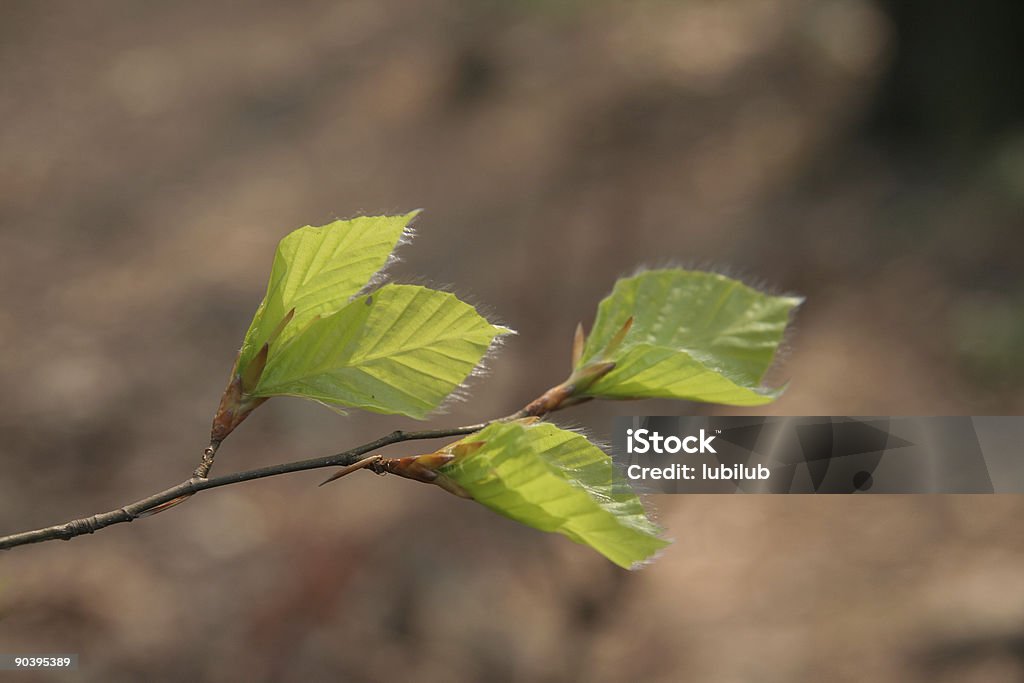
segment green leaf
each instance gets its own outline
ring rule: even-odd
[[[451,294],[419,286],[390,284],[368,295],[358,296],[339,311],[311,322],[300,334],[286,341],[272,354],[256,387],[250,393],[254,396],[288,395],[313,399],[332,406],[355,407],[379,413],[398,413],[422,419],[463,382],[484,355],[495,337],[511,330],[490,324],[471,307]]]
[[[580,395],[607,398],[670,398],[748,406],[769,403],[782,392],[761,386],[762,378],[772,363],[793,309],[803,301],[797,297],[768,295],[722,275],[704,272],[667,269],[650,271],[618,281],[611,294],[600,303],[594,327],[582,353],[579,369],[600,362],[615,361],[615,368],[588,386]],[[633,323],[614,351],[607,350],[631,318]]]
[[[299,333],[316,318],[339,310],[382,269],[404,233],[419,211],[414,211],[405,215],[365,217],[336,221],[320,227],[307,226],[294,231],[281,240],[276,252],[267,292],[254,317],[239,354],[237,370],[240,374],[277,331],[277,344],[283,344]],[[294,312],[289,322],[285,319],[293,308]]]
[[[649,520],[640,499],[624,485],[613,487],[614,468],[609,456],[582,436],[547,423],[525,426],[518,423],[496,423],[463,439],[460,443],[484,442],[481,447],[439,468],[438,472],[453,482],[478,502],[503,515],[537,529],[563,534],[574,541],[591,547],[619,566],[630,568],[649,559],[670,542],[659,537],[661,530]]]

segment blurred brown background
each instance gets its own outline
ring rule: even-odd
[[[711,267],[808,298],[775,379],[793,383],[771,412],[786,414],[1018,414],[1024,411],[1024,139],[1020,2],[871,2],[867,0],[363,1],[4,3],[0,15],[0,447],[0,534],[110,509],[182,480],[195,466],[237,345],[262,294],[275,242],[292,228],[352,215],[425,207],[417,238],[391,273],[396,280],[445,284],[518,330],[465,401],[434,422],[450,426],[512,411],[566,374],[571,333],[618,277],[642,263]],[[205,493],[171,512],[74,541],[21,548],[0,555],[0,652],[80,652],[77,674],[20,675],[18,680],[390,680],[1024,681],[1024,501],[1017,497],[662,497],[654,502],[676,544],[654,565],[630,574],[564,539],[525,528],[428,486],[362,474],[319,490],[319,471]],[[312,404],[281,399],[262,407],[220,451],[217,472],[330,453],[410,422],[355,413],[342,418]],[[707,406],[655,403],[587,405],[557,418],[607,438],[612,414],[693,413]]]

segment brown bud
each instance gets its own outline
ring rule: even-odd
[[[634,318],[630,316],[619,331],[615,334],[601,354],[603,358],[608,358],[614,354],[621,345],[632,326]]]
[[[578,366],[583,354],[585,343],[585,335],[582,323],[578,323],[575,332],[572,351],[572,362],[571,366],[574,370]]]

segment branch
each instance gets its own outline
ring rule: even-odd
[[[390,445],[407,441],[454,437],[476,432],[487,426],[490,422],[454,428],[418,431],[396,431],[375,440],[337,454],[254,469],[207,479],[192,478],[165,490],[111,511],[49,527],[0,537],[0,550],[52,540],[68,540],[116,524],[128,522],[152,514],[201,491],[294,472],[337,466],[349,466],[359,462],[366,453]],[[501,420],[514,419],[521,416],[520,412]]]
[[[330,467],[348,468],[331,479],[370,465],[370,459],[364,458],[366,453],[390,445],[406,441],[434,439],[461,436],[482,430],[491,423],[510,421],[526,417],[539,417],[587,399],[575,397],[579,385],[575,373],[567,381],[550,389],[518,411],[508,416],[473,425],[454,428],[417,431],[396,431],[375,440],[337,454],[265,467],[212,478],[201,477],[198,469],[191,478],[175,486],[114,510],[40,529],[0,537],[0,550],[53,540],[69,540],[116,524],[129,522],[168,509],[201,491],[294,472]],[[601,367],[601,375],[614,367],[614,363],[604,363]]]

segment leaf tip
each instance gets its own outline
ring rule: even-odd
[[[646,567],[656,562],[674,542],[674,539],[663,538],[662,536],[652,537],[657,541],[656,546],[650,554],[643,558],[634,561],[627,566],[624,564],[618,564],[628,571],[637,571]]]

